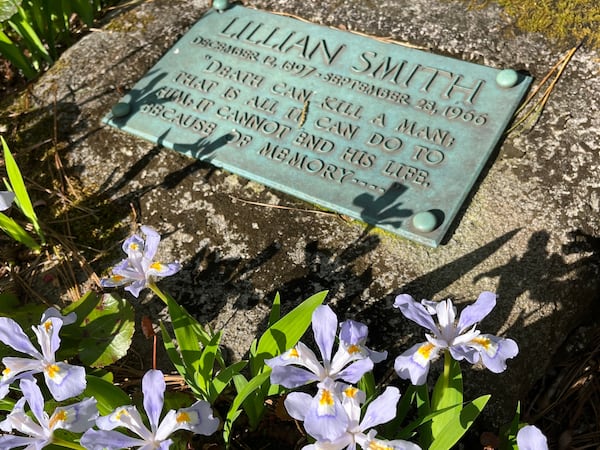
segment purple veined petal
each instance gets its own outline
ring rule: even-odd
[[[328,378],[323,382],[319,384],[319,390],[317,394],[313,399],[305,416],[304,423],[304,427],[308,434],[319,440],[327,440],[332,441],[337,439],[346,433],[349,423],[349,419],[336,392],[334,381]]]
[[[140,293],[146,286],[146,280],[138,280],[127,286],[123,289],[129,292],[136,298],[138,298]]]
[[[163,373],[158,370],[148,370],[142,379],[142,391],[144,395],[143,402],[144,408],[148,417],[152,431],[156,433],[164,403],[164,395],[166,388]]]
[[[158,232],[157,232],[152,228],[148,226],[142,226],[141,230],[145,237],[144,256],[150,260],[152,260],[156,254],[158,247],[161,238]]]
[[[76,322],[77,317],[75,312],[72,312],[64,316],[61,313],[58,309],[54,307],[49,307],[43,314],[40,323],[43,324],[48,319],[53,317],[57,318],[61,320],[63,325],[69,325]]]
[[[527,425],[520,429],[516,437],[517,444],[519,450],[548,450],[547,440],[543,433],[536,427],[532,425]]]
[[[48,442],[48,440],[41,440],[38,438],[22,436],[4,435],[0,437],[0,447],[4,450],[10,450],[15,448],[19,448],[26,447],[26,450],[33,449],[37,450],[43,448]]]
[[[6,382],[2,381],[1,383],[0,381],[0,400],[4,399],[8,394],[10,385],[10,382]]]
[[[368,336],[368,328],[365,324],[351,320],[346,320],[341,324],[340,331],[340,340],[348,344],[364,344]]]
[[[49,421],[49,425],[51,429],[65,429],[77,433],[81,433],[93,427],[98,416],[98,412],[96,399],[92,398],[86,398],[81,401],[67,406],[56,408]]]
[[[460,315],[457,327],[460,332],[469,327],[479,322],[489,314],[496,304],[496,294],[484,290],[478,297],[476,302],[464,308]]]
[[[366,401],[366,394],[362,391],[349,384],[341,389],[341,397],[342,405],[349,419],[349,428],[352,429],[360,423],[361,405]],[[338,383],[339,386],[342,383]]]
[[[415,301],[412,296],[405,294],[397,295],[393,306],[400,309],[401,312],[405,317],[426,328],[437,335],[439,331],[430,313],[425,308],[423,305]]]
[[[127,436],[124,434],[116,431],[88,429],[81,438],[80,443],[86,450],[118,450],[135,447],[139,447],[145,444],[143,440]]]
[[[436,312],[440,330],[442,334],[446,337],[446,335],[455,333],[455,327],[456,309],[453,304],[451,300],[448,299],[438,302],[436,306]]]
[[[59,335],[60,330],[62,327],[63,321],[56,317],[50,317],[38,326],[32,328],[36,336],[42,352],[43,357],[47,361],[54,361],[55,353],[58,349],[61,341]]]
[[[502,338],[492,335],[481,335],[476,339],[480,347],[479,353],[483,364],[487,369],[495,373],[500,373],[507,369],[506,360],[515,357],[519,351],[518,346],[514,340],[506,338]]]
[[[217,431],[220,422],[218,418],[214,417],[213,411],[209,403],[205,401],[198,401],[188,408],[182,408],[176,411],[175,416],[175,420],[179,425],[179,429],[184,429],[194,433],[208,436],[211,435]]]
[[[20,382],[20,387],[24,397],[29,405],[31,411],[41,426],[47,425],[48,418],[44,411],[44,399],[40,389],[35,381],[32,377],[31,379],[22,379]]]
[[[449,348],[450,354],[454,360],[459,361],[465,360],[472,364],[477,363],[480,359],[480,355],[478,350],[470,346],[466,345],[455,345],[450,347]]]
[[[2,382],[11,382],[22,377],[18,375],[27,373],[30,374],[38,373],[43,371],[42,356],[38,353],[40,359],[34,359],[18,357],[6,357],[1,360],[5,368],[2,374]]]
[[[55,400],[60,401],[79,395],[85,390],[86,386],[85,369],[82,367],[60,362],[55,362],[46,366],[43,371],[45,380],[49,390]]]
[[[343,370],[336,374],[332,374],[332,378],[341,379],[348,383],[353,384],[357,383],[362,377],[366,373],[372,370],[374,365],[370,359],[366,358],[365,359],[359,360],[353,363],[347,367]]]
[[[16,195],[12,192],[8,191],[0,191],[0,211],[4,211],[10,208],[11,205],[14,200],[15,196]]]
[[[375,426],[386,423],[393,419],[396,415],[397,411],[397,404],[400,398],[400,391],[395,387],[388,386],[383,393],[370,403],[359,426],[361,431],[365,431]]]
[[[35,358],[41,358],[41,355],[38,350],[34,347],[29,338],[18,324],[12,319],[4,317],[0,317],[0,340],[1,342],[19,352],[30,355]]]
[[[291,389],[304,385],[311,382],[318,381],[319,377],[312,372],[300,367],[288,365],[290,366],[279,366],[273,367],[270,377],[271,384],[277,384],[285,387]]]
[[[431,361],[435,360],[438,357],[440,349],[429,342],[425,342],[413,346],[402,354],[397,357],[395,361],[394,368],[401,379],[410,379],[413,385],[423,385],[426,381]]]
[[[312,327],[315,340],[323,358],[324,363],[327,366],[331,360],[331,356],[334,342],[337,331],[338,323],[337,317],[331,308],[326,305],[321,305],[314,310],[312,317]]]
[[[97,419],[96,422],[97,427],[103,430],[112,430],[117,427],[125,427],[145,440],[151,440],[153,436],[150,430],[148,430],[138,410],[133,405],[127,405],[125,406],[119,407],[112,413],[106,416],[102,416]]]
[[[128,259],[135,258],[141,258],[143,254],[144,245],[144,241],[142,237],[136,234],[134,234],[126,239],[122,244],[122,248],[123,252],[127,254]]]
[[[357,443],[364,449],[370,449],[403,450],[421,450],[421,447],[411,442],[402,440],[394,440],[390,441],[377,439],[375,438],[376,434],[376,430],[372,430],[367,434],[360,434],[356,436]]]
[[[272,368],[279,366],[292,365],[292,364],[304,367],[311,372],[314,373],[318,380],[326,376],[324,367],[321,364],[312,350],[301,342],[298,342],[295,347],[274,358],[266,360],[265,363]]]
[[[102,278],[100,281],[101,286],[105,288],[119,287],[131,282],[131,280],[120,275],[118,275],[114,274],[107,278]]]
[[[290,416],[295,419],[303,422],[308,411],[313,400],[313,398],[308,394],[300,392],[293,392],[288,394],[284,401],[285,408]]]
[[[168,263],[166,264],[158,262],[152,262],[146,272],[146,276],[152,276],[163,277],[170,276],[176,273],[181,269],[181,265],[178,263]]]

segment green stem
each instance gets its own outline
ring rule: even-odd
[[[166,296],[158,287],[154,282],[150,282],[149,284],[148,282],[148,286],[165,304],[169,304]]]
[[[441,392],[445,392],[448,388],[450,380],[450,373],[451,369],[452,357],[448,349],[446,349],[444,353],[444,359],[443,382],[443,391]]]
[[[84,450],[86,449],[82,446],[76,443],[67,441],[59,438],[53,437],[52,442],[54,444],[63,447],[76,450]]]

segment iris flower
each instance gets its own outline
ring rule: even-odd
[[[398,389],[394,387],[387,387],[383,394],[372,401],[367,408],[361,421],[361,406],[365,401],[365,393],[353,387],[339,383],[333,387],[332,380],[320,384],[319,393],[316,398],[311,398],[308,394],[296,392],[289,394],[285,401],[285,405],[288,412],[293,418],[303,421],[306,432],[318,440],[315,443],[304,447],[303,450],[339,450],[346,449],[355,450],[357,445],[364,449],[419,450],[419,446],[410,442],[402,440],[387,441],[376,438],[376,430],[369,430],[378,425],[388,422],[396,416],[396,406],[400,396]],[[323,414],[327,409],[323,403],[331,405],[327,414]]]
[[[547,440],[543,433],[536,427],[531,425],[527,425],[519,430],[516,437],[518,449],[521,450],[548,450]]]
[[[314,352],[304,344],[300,342],[293,348],[274,358],[264,361],[268,366],[272,368],[271,383],[281,385],[287,388],[294,388],[313,381],[324,381],[327,377],[334,380],[341,379],[349,383],[357,383],[364,374],[372,369],[374,364],[381,361],[387,357],[387,352],[375,352],[364,346],[368,333],[368,329],[365,325],[349,320],[342,322],[339,339],[339,347],[332,359],[332,352],[338,326],[338,321],[335,314],[329,306],[320,306],[313,311],[312,326],[314,337],[323,359],[322,365]]]
[[[506,368],[506,360],[518,355],[518,346],[513,340],[488,334],[482,334],[476,328],[476,324],[489,314],[496,304],[496,294],[484,291],[473,305],[466,306],[456,321],[457,311],[450,300],[436,302],[425,300],[418,303],[409,295],[405,294],[397,296],[394,305],[407,318],[428,329],[431,333],[426,335],[427,341],[415,345],[395,359],[395,370],[402,379],[410,379],[413,384],[420,385],[425,383],[431,362],[437,359],[447,349],[455,360],[466,360],[472,364],[481,361],[486,368],[495,373],[503,372]],[[433,315],[437,315],[437,325],[433,319]]]
[[[101,280],[102,287],[116,287],[126,285],[125,290],[129,291],[133,296],[137,298],[141,290],[148,286],[157,277],[164,277],[172,275],[179,271],[181,267],[177,262],[165,264],[154,260],[160,240],[160,235],[153,229],[147,226],[142,226],[141,231],[145,236],[145,240],[139,235],[134,235],[125,240],[122,246],[123,251],[127,254],[127,258],[123,260],[112,269],[112,275],[108,278]]]
[[[23,395],[17,402],[10,413],[4,421],[0,422],[0,430],[9,433],[14,429],[25,436],[9,434],[0,436],[0,448],[6,450],[26,446],[26,449],[37,450],[53,442],[59,442],[53,436],[55,429],[64,429],[77,433],[81,433],[93,426],[95,420],[98,415],[95,398],[87,398],[77,403],[55,409],[50,417],[44,410],[44,399],[40,389],[34,379],[22,379],[20,385]],[[25,402],[29,405],[33,418],[24,411]]]
[[[80,441],[81,445],[88,450],[114,450],[133,447],[142,450],[167,450],[173,441],[168,437],[174,432],[180,429],[185,429],[197,434],[210,435],[217,430],[220,421],[213,416],[209,403],[202,401],[198,401],[188,408],[168,411],[160,423],[160,417],[164,403],[164,394],[166,386],[162,372],[158,370],[149,370],[142,379],[142,389],[144,396],[143,405],[150,424],[150,430],[145,424],[137,408],[131,405],[119,407],[109,415],[100,417],[96,421],[96,425],[100,430],[91,429],[85,432]],[[135,438],[113,430],[118,427],[124,427],[140,437]]]
[[[0,341],[17,351],[31,356],[30,358],[18,357],[5,357],[1,360],[5,367],[0,382],[0,398],[4,398],[8,392],[9,386],[13,381],[39,373],[43,373],[47,386],[55,400],[61,401],[81,394],[86,386],[85,371],[83,367],[75,366],[55,360],[55,353],[60,345],[59,332],[62,326],[73,323],[76,319],[75,312],[63,317],[56,308],[49,308],[43,313],[40,326],[32,327],[37,337],[41,352],[35,347],[19,325],[12,319],[0,316]]]
[[[8,209],[11,205],[15,197],[15,193],[8,191],[0,191],[0,211],[3,211]]]

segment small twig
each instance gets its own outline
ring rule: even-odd
[[[559,60],[550,70],[535,89],[531,92],[515,114],[515,116],[523,112],[522,117],[514,123],[512,127],[505,133],[508,134],[514,131],[521,126],[525,126],[527,121],[529,124],[529,129],[533,128],[541,116],[541,114],[547,103],[549,98],[560,78],[565,70],[567,65],[581,44],[579,44],[568,51],[566,55]],[[542,86],[548,82],[554,73],[555,74],[553,79],[543,93],[542,97],[531,105],[527,111],[526,109],[541,89]]]
[[[340,215],[337,213],[328,211],[324,211],[308,209],[297,208],[285,206],[278,205],[274,205],[266,203],[256,202],[229,195],[231,199],[238,201],[248,204],[276,209],[288,210],[300,212],[305,212],[317,214],[330,215]]]

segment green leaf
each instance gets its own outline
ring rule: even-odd
[[[251,369],[251,374],[257,374],[265,370],[264,360],[278,355],[293,347],[300,339],[310,325],[312,318],[312,314],[317,307],[322,304],[327,295],[328,291],[323,291],[308,298],[291,311],[268,328],[260,338],[257,345],[256,354],[250,361]]]
[[[26,246],[32,250],[38,252],[41,250],[41,246],[19,225],[11,218],[5,215],[4,213],[0,213],[0,229],[6,233],[10,237],[14,240]]]
[[[247,364],[247,361],[239,361],[224,369],[219,372],[213,379],[210,387],[209,398],[209,402],[213,403],[218,396],[232,380],[236,375],[238,375]]]
[[[92,397],[96,399],[98,408],[101,415],[106,415],[110,413],[119,406],[126,405],[131,403],[129,396],[122,390],[112,383],[96,376],[90,375],[86,375],[87,385],[80,397]]]
[[[223,436],[226,443],[229,443],[229,440],[234,422],[241,412],[240,408],[248,396],[261,387],[264,382],[270,377],[270,369],[252,378],[248,383],[244,385],[241,391],[239,391],[233,400],[229,410],[227,414],[223,429]]]
[[[439,411],[452,406],[463,404],[463,393],[462,374],[459,362],[455,361],[451,356],[447,349],[444,354],[444,370],[438,379],[434,388],[431,399],[431,408],[432,412]],[[431,433],[424,433],[425,436],[429,435],[433,440],[437,439],[440,433],[445,431],[447,423],[453,420],[456,414],[454,411],[436,416],[431,422]],[[430,442],[427,438],[425,442]]]
[[[21,173],[15,160],[6,142],[1,135],[0,139],[2,143],[6,168],[11,187],[15,195],[15,202],[19,208],[32,224],[42,240],[42,243],[45,243],[44,237],[36,214],[33,207],[22,177]]]
[[[103,367],[113,363],[126,355],[131,343],[134,330],[134,311],[132,306],[125,300],[116,294],[105,294],[100,297],[93,292],[89,292],[78,301],[65,308],[63,315],[73,311],[77,314],[77,322],[80,328],[78,336],[67,336],[73,338],[78,339],[79,357],[84,364],[93,367]]]
[[[17,44],[12,41],[1,29],[0,31],[0,54],[2,55],[12,62],[17,68],[21,70],[28,79],[34,78],[37,74],[30,61],[24,54]]]
[[[516,442],[516,436],[519,430],[520,426],[520,402],[518,402],[515,414],[511,422],[507,425],[501,427],[500,432],[500,450],[518,450]]]
[[[447,450],[457,443],[464,434],[470,427],[488,402],[490,395],[484,395],[466,404],[458,414],[455,412],[449,415],[452,419],[447,421],[445,426],[436,437],[429,448],[429,450]],[[449,414],[444,412],[443,417]]]
[[[269,316],[268,327],[272,326],[274,323],[280,319],[280,296],[279,292],[277,292],[274,299]]]

